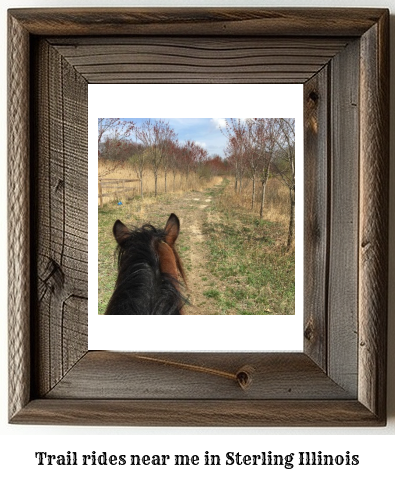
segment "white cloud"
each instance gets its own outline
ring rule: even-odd
[[[211,121],[215,126],[215,127],[219,129],[220,128],[224,128],[226,126],[226,122],[225,118],[212,118]]]

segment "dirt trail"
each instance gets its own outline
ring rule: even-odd
[[[188,283],[188,294],[190,305],[185,308],[184,313],[192,315],[209,315],[217,313],[213,309],[215,305],[214,301],[204,295],[204,294],[217,279],[209,273],[207,264],[210,259],[209,252],[204,240],[203,227],[203,223],[207,220],[207,216],[210,212],[209,206],[213,199],[210,191],[189,193],[182,198],[183,202],[181,217],[181,227],[184,234],[183,242],[189,250],[182,253],[186,259],[186,263]]]
[[[187,277],[187,287],[186,294],[190,303],[184,308],[184,313],[190,315],[209,315],[218,314],[216,302],[205,295],[218,280],[208,270],[207,264],[210,260],[210,254],[204,238],[203,225],[210,215],[210,207],[213,201],[212,191],[220,185],[221,179],[216,186],[202,191],[192,191],[167,197],[166,200],[144,206],[144,217],[158,227],[163,227],[166,220],[170,213],[174,213],[179,217],[181,225],[179,237],[177,241],[179,251]]]

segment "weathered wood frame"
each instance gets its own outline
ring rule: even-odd
[[[389,13],[383,9],[22,9],[9,12],[9,422],[29,424],[229,426],[380,426],[386,424],[386,355],[389,116]],[[305,84],[305,348],[303,353],[235,353],[145,354],[87,351],[87,84],[91,82],[189,82],[242,83],[296,82]]]

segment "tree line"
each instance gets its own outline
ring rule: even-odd
[[[156,120],[148,119],[138,126],[131,121],[124,121],[117,118],[99,118],[98,125],[98,158],[109,160],[107,167],[102,173],[102,177],[116,169],[122,164],[127,162],[134,170],[140,182],[140,195],[144,197],[144,179],[148,170],[153,171],[155,187],[154,193],[157,197],[158,189],[158,178],[161,173],[164,177],[165,194],[168,190],[168,178],[172,176],[174,184],[177,173],[183,174],[187,180],[192,173],[196,173],[199,177],[208,178],[228,171],[228,164],[218,155],[210,155],[206,149],[192,139],[181,143],[175,131],[168,122],[162,119]]]
[[[257,199],[260,203],[260,219],[263,215],[267,183],[270,176],[277,176],[288,189],[290,202],[287,248],[291,248],[295,233],[295,120],[291,118],[227,118],[221,131],[227,140],[223,158],[218,155],[209,155],[208,151],[194,140],[180,142],[176,132],[165,119],[147,119],[139,126],[131,121],[125,121],[118,118],[98,118],[98,157],[110,160],[102,175],[108,174],[122,163],[128,162],[133,168],[140,182],[140,195],[144,197],[144,179],[148,170],[153,172],[155,184],[155,196],[157,196],[159,174],[164,175],[165,192],[167,192],[169,177],[173,177],[173,188],[177,172],[188,178],[192,172],[203,178],[221,174],[233,175],[235,192],[240,194],[243,186],[243,179],[248,177],[252,181],[251,206],[253,210]],[[257,184],[261,185],[259,200],[257,196]]]
[[[256,187],[258,181],[261,185],[260,210],[260,218],[263,217],[266,189],[270,175],[276,175],[288,189],[290,202],[287,248],[290,249],[295,237],[295,118],[255,118],[239,119],[231,118],[226,120],[222,132],[227,137],[226,157],[233,170],[235,181],[235,192],[241,192],[244,177],[249,177],[252,182],[251,206],[253,210],[256,199]]]

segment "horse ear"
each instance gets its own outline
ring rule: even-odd
[[[120,220],[116,220],[113,227],[113,234],[118,244],[121,245],[128,236],[130,232],[130,231],[127,226],[124,225]]]
[[[167,244],[172,245],[173,245],[177,238],[179,234],[180,227],[180,223],[178,217],[174,214],[172,213],[169,217],[165,227],[165,240]]]

